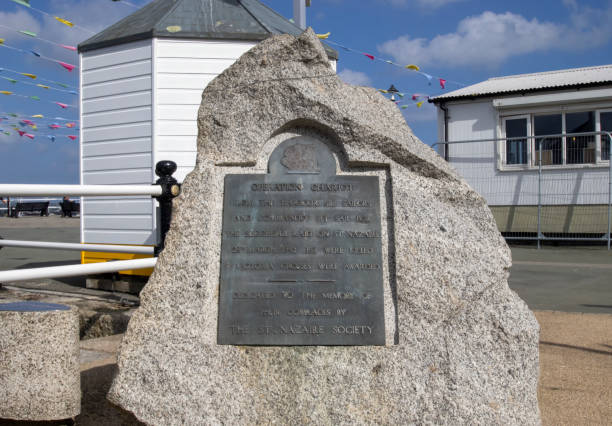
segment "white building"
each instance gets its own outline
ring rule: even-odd
[[[79,45],[80,79],[80,134],[81,184],[152,184],[157,178],[154,173],[155,165],[159,160],[173,160],[179,165],[175,177],[181,182],[194,167],[196,158],[197,112],[205,86],[244,53],[260,41],[272,35],[286,33],[298,36],[303,30],[256,0],[155,0],[136,12]],[[82,199],[81,243],[156,245],[158,239],[156,224],[156,201],[148,197],[99,197]],[[82,252],[82,263],[88,263],[105,260],[144,257],[135,255]],[[331,62],[334,67],[338,52],[326,47]],[[147,274],[146,270],[135,274]]]
[[[477,191],[485,197],[495,216],[501,231],[509,235],[536,232],[538,194],[539,144],[542,139],[542,176],[541,180],[542,232],[549,235],[598,235],[607,232],[607,211],[609,199],[610,141],[608,137],[594,134],[540,138],[545,135],[566,135],[589,132],[612,131],[612,65],[590,67],[494,78],[430,99],[437,106],[439,141],[461,141],[485,139],[481,142],[440,145],[439,151]],[[519,138],[509,141],[505,138]]]

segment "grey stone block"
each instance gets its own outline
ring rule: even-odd
[[[79,322],[77,309],[63,305],[37,302],[0,303],[0,418],[7,419],[36,421],[69,419],[79,414],[81,401],[79,358]]]

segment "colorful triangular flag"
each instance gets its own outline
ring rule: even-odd
[[[72,71],[75,67],[75,66],[64,62],[58,61],[59,64],[63,67],[69,71]]]
[[[56,16],[55,19],[60,22],[70,27],[73,27],[74,25],[73,23],[69,21],[62,18]]]

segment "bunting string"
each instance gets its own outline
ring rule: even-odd
[[[2,120],[19,119],[26,119],[35,118],[39,120],[58,121],[73,122],[74,125],[80,121],[59,116],[53,117],[46,117],[41,114],[37,114],[30,116],[19,114],[12,112],[0,112],[0,123]],[[75,127],[73,126],[66,126],[69,127]]]
[[[5,129],[0,127],[0,134],[7,136],[11,136],[13,133],[23,138],[24,137],[29,138],[31,141],[38,137],[44,137],[48,139],[52,142],[56,142],[56,139],[65,137],[72,141],[76,141],[79,137],[77,135],[69,134],[43,134],[39,133],[33,134],[26,131],[15,128],[10,128],[10,130]]]
[[[466,84],[447,79],[437,76],[431,75],[422,71],[419,66],[414,64],[402,65],[393,61],[375,56],[369,53],[348,47],[328,39],[330,32],[325,34],[317,34],[318,38],[325,40],[326,43],[336,46],[348,52],[359,54],[368,58],[373,61],[375,60],[403,69],[415,72],[425,77],[430,85],[431,85],[433,79],[435,78],[442,89],[445,89],[447,83],[451,83],[461,87],[467,86]]]
[[[0,43],[0,47],[4,47],[12,50],[31,55],[34,55],[35,57],[59,64],[68,71],[72,71],[74,68],[78,69],[77,66],[60,61],[43,55],[36,51],[32,50],[27,50],[15,47],[7,44],[3,42],[4,43]]]
[[[37,33],[30,31],[24,30],[20,30],[1,24],[0,23],[0,27],[2,27],[11,30],[24,37],[34,38],[37,40],[43,41],[63,48],[72,51],[76,52],[77,48],[73,46],[67,45],[54,41],[39,37]]]
[[[45,11],[31,6],[30,1],[32,0],[11,0],[13,2],[26,7],[37,12],[45,15],[50,17],[63,24],[71,28],[77,28],[81,30],[89,33],[93,35],[96,32],[78,25],[66,19],[56,16]]]
[[[41,100],[38,96],[29,96],[5,90],[0,90],[0,94],[8,96],[14,96],[22,98],[34,100],[38,101],[42,101]],[[55,104],[63,109],[72,108],[78,108],[77,106],[63,103],[61,102],[55,101],[43,100],[43,101]]]
[[[34,80],[38,79],[42,81],[58,85],[59,86],[64,88],[68,88],[77,89],[77,87],[69,85],[65,83],[60,82],[39,77],[35,74],[24,72],[14,70],[7,68],[0,68],[0,72],[7,71],[7,72],[28,77]]]
[[[41,89],[52,90],[67,93],[74,95],[78,95],[78,92],[71,90],[60,89],[53,87],[41,84],[32,83],[25,81],[13,79],[8,77],[0,76],[0,78],[9,81],[10,83],[17,84],[17,83],[43,88]]]

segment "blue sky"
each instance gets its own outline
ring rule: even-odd
[[[433,75],[432,84],[422,75],[340,49],[339,74],[346,82],[385,89],[392,84],[407,95],[420,94],[432,96],[495,76],[606,64],[611,63],[612,41],[612,0],[518,0],[512,1],[454,0],[313,0],[307,11],[307,22],[318,33],[331,33],[329,40],[400,64],[418,64],[423,72]],[[77,121],[78,108],[61,109],[55,102],[78,106],[78,97],[65,91],[74,90],[40,80],[41,78],[78,87],[78,68],[70,73],[57,63],[0,46],[0,80],[0,90],[7,90],[26,97],[39,96],[40,102],[24,97],[0,95],[0,118],[10,112],[25,117],[43,113],[45,119],[31,119],[38,123],[38,131],[29,130],[35,137],[34,141],[16,134],[6,120],[0,121],[0,129],[11,132],[10,136],[0,133],[0,183],[78,183],[78,143],[66,137],[79,133],[70,128],[50,129],[47,124],[67,122],[54,117]],[[34,50],[44,56],[71,64],[78,64],[77,53],[40,39],[75,46],[81,41],[148,3],[144,0],[30,0],[31,6],[52,15],[45,15],[7,0],[0,0],[0,36],[7,45],[26,50]],[[437,138],[434,106],[425,103],[420,109],[407,97],[403,116],[419,138],[431,145]],[[287,18],[292,16],[292,0],[262,0]],[[52,16],[60,16],[78,25],[71,28],[55,20]],[[38,33],[38,39],[20,35],[14,30],[26,30]],[[36,74],[39,79],[33,80],[7,70]],[[64,91],[40,88],[22,82],[47,85]],[[446,89],[442,90],[438,83],[439,76],[447,80]],[[58,135],[53,143],[47,136],[51,134]],[[13,84],[5,78],[19,80]]]

